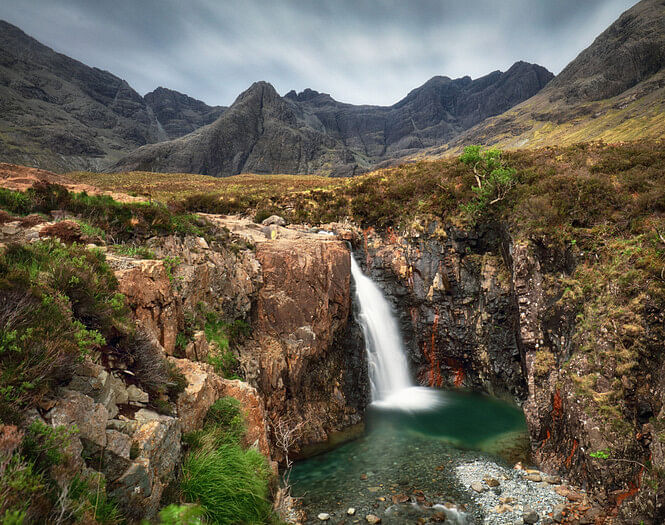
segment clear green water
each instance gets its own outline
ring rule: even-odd
[[[381,516],[383,524],[413,523],[443,509],[436,504],[454,504],[465,511],[460,516],[448,515],[448,523],[477,523],[480,519],[479,509],[474,508],[467,491],[455,480],[454,469],[457,464],[487,456],[499,462],[517,460],[526,438],[526,426],[522,412],[511,405],[483,396],[456,392],[436,391],[437,405],[432,410],[414,411],[370,407],[366,417],[366,431],[363,437],[324,454],[295,463],[291,474],[292,494],[299,498],[308,518],[307,523],[317,523],[317,513],[324,512],[331,514],[330,523],[362,523],[366,514],[371,513]],[[398,501],[408,495],[411,503],[393,504],[393,495]],[[347,507],[355,507],[358,513],[352,517],[346,515]]]

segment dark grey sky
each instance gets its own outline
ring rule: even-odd
[[[538,63],[557,73],[636,0],[108,0],[0,0],[0,17],[58,51],[122,77],[143,95],[160,85],[181,91],[211,104],[229,104],[255,80],[269,80],[281,94],[308,87],[329,93],[337,100],[354,103],[392,104],[434,75],[478,77],[497,69],[505,70],[518,59]]]

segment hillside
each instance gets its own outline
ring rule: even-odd
[[[627,141],[643,138],[657,138],[665,136],[665,23],[665,0],[643,0],[622,15],[538,94],[500,115],[479,124],[457,137],[444,147],[433,149],[423,155],[441,154],[451,149],[458,150],[462,145],[480,143],[508,148],[537,147],[546,145],[571,144],[593,140],[603,140],[607,142]]]
[[[88,66],[56,52],[32,38],[13,25],[0,20],[0,160],[60,171],[75,169],[99,169],[135,148],[145,144],[185,134],[217,117],[224,108],[212,108],[200,102],[170,90],[158,89],[143,98],[123,80],[108,72]]]

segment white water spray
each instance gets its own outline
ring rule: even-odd
[[[360,308],[360,321],[366,344],[373,405],[384,407],[413,410],[433,408],[437,398],[436,391],[422,387],[416,387],[411,378],[399,327],[388,302],[379,288],[371,279],[363,274],[355,258],[351,254],[351,272],[355,283],[356,295]]]

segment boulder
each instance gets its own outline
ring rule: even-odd
[[[159,418],[148,421],[139,426],[132,437],[138,453],[138,457],[148,459],[152,470],[161,481],[165,481],[169,478],[180,459],[181,443],[181,423],[178,419],[167,416],[159,416]]]
[[[212,366],[206,363],[198,363],[185,359],[169,358],[179,372],[183,374],[188,384],[184,392],[179,395],[176,401],[177,413],[182,426],[183,432],[187,433],[200,428],[209,409],[216,400],[223,396],[223,379],[215,373]]]
[[[96,402],[90,397],[78,392],[65,389],[53,408],[47,413],[46,417],[53,426],[64,426],[68,428],[75,426],[78,430],[77,436],[85,443],[97,447],[105,448],[107,442],[106,429],[109,414],[107,409],[101,404]]]
[[[254,446],[267,457],[271,457],[265,411],[262,400],[255,388],[239,380],[228,380],[217,375],[210,364],[193,362],[186,359],[169,358],[179,372],[183,374],[188,382],[187,388],[177,398],[176,405],[183,432],[189,432],[201,428],[207,412],[214,402],[220,398],[228,396],[237,399],[240,403],[245,413],[247,426],[245,441],[247,446]]]
[[[269,226],[274,225],[278,226],[283,227],[286,225],[286,220],[281,217],[277,215],[273,215],[260,222],[264,226]]]

